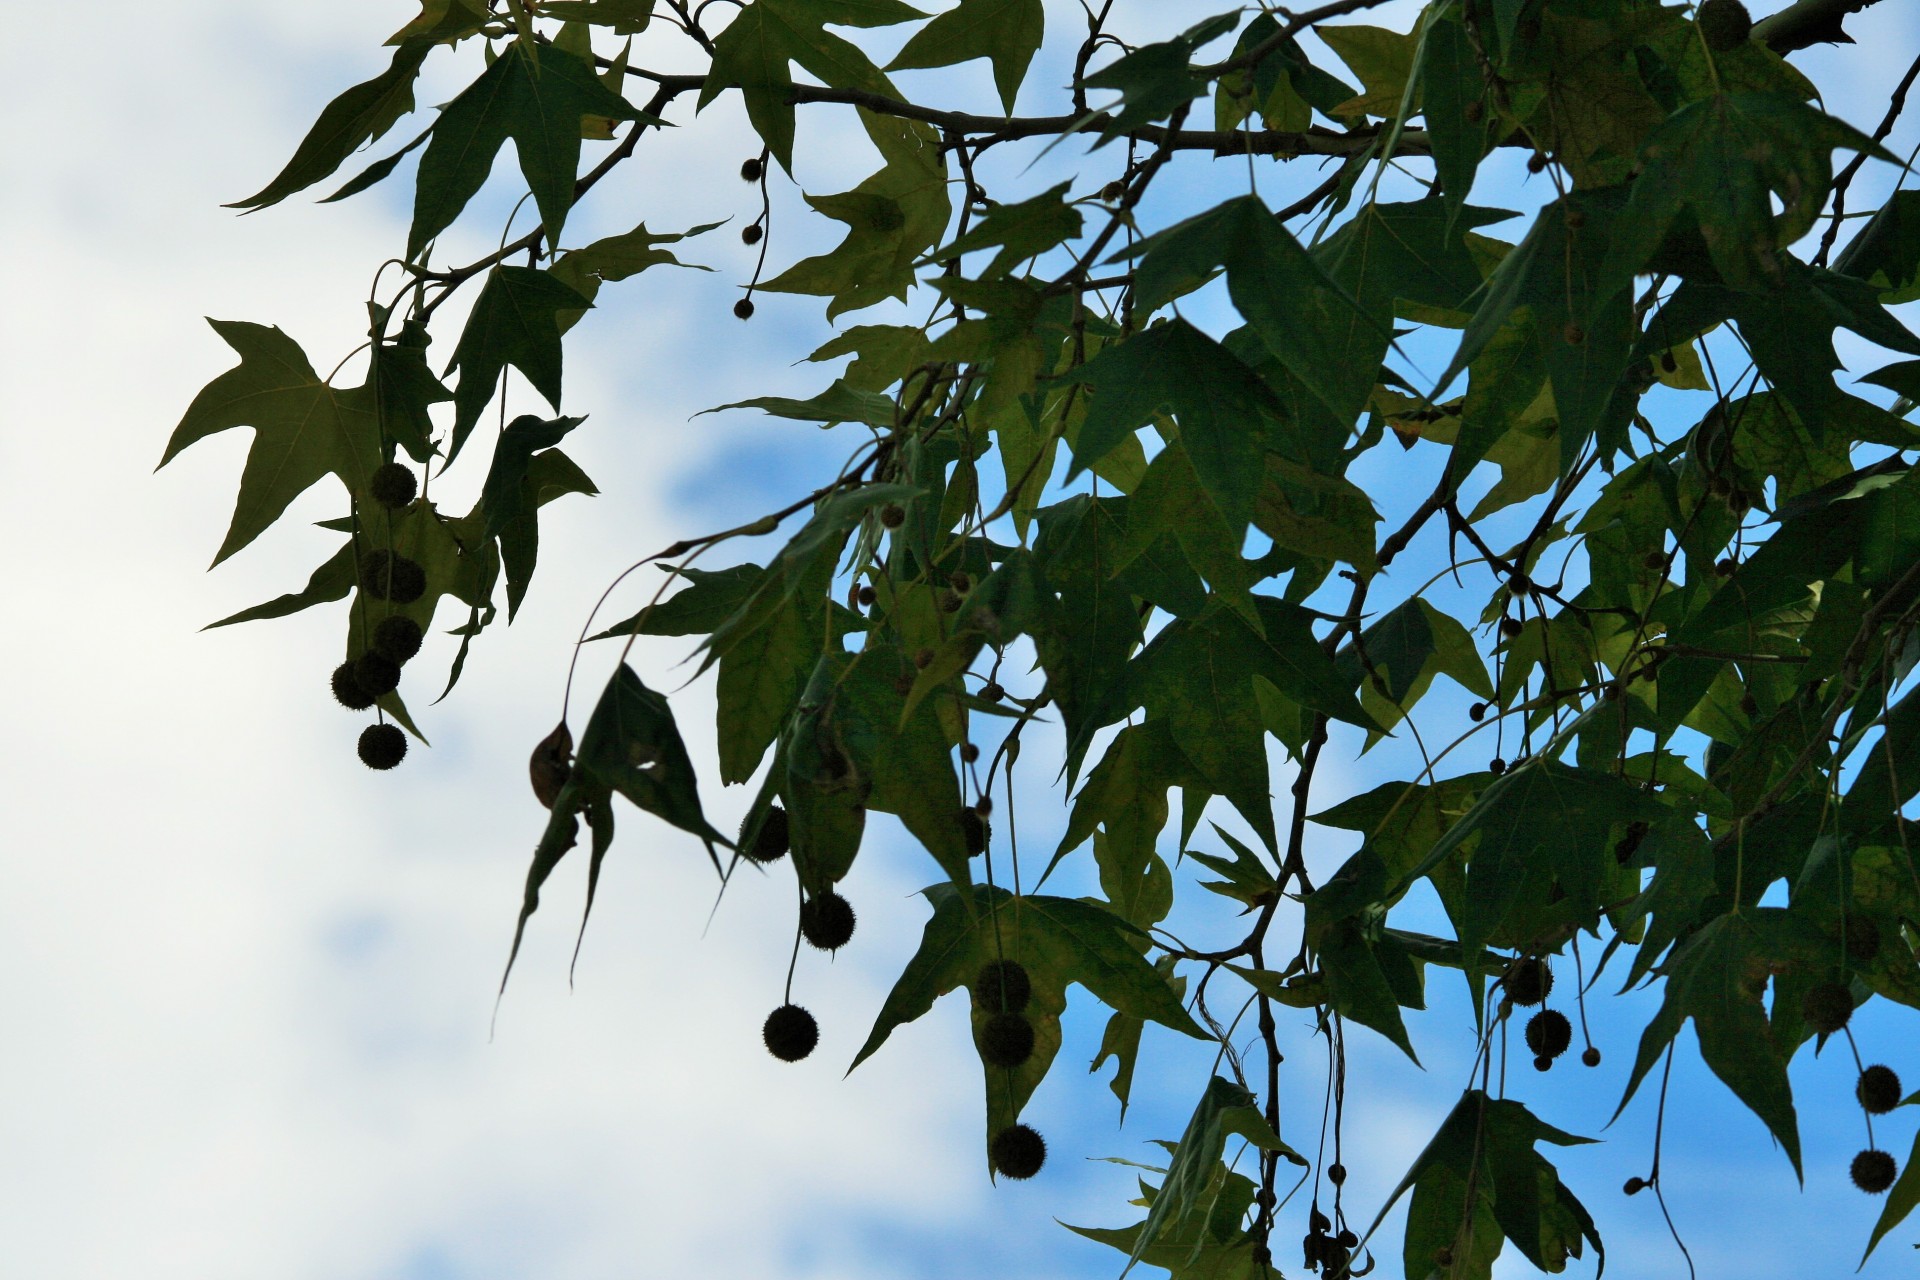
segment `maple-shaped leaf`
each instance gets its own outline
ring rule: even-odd
[[[602,283],[625,280],[655,265],[671,265],[706,271],[712,269],[701,264],[681,262],[672,251],[661,247],[703,234],[721,223],[702,224],[680,233],[651,233],[643,223],[630,231],[596,240],[582,248],[563,253],[549,269],[550,274],[591,301],[595,298]],[[563,313],[558,319],[562,333],[572,326],[582,313]]]
[[[197,394],[167,444],[160,467],[199,439],[234,427],[251,426],[256,433],[244,467],[232,522],[213,563],[218,564],[246,545],[277,520],[293,500],[328,474],[337,475],[350,491],[357,491],[383,457],[373,392],[367,386],[338,390],[316,374],[299,345],[277,327],[209,319],[210,326],[241,356],[241,364],[218,377]]]
[[[1044,9],[1042,0],[964,0],[954,9],[935,18],[913,36],[887,68],[897,70],[947,66],[983,57],[991,59],[995,82],[1004,108],[1009,114],[1031,59],[1044,41]]]
[[[1719,94],[1678,110],[1642,147],[1643,172],[1634,181],[1621,226],[1602,273],[1617,288],[1649,262],[1678,215],[1689,212],[1723,281],[1733,289],[1754,292],[1772,291],[1783,283],[1780,247],[1804,236],[1821,212],[1832,182],[1832,151],[1843,147],[1898,164],[1897,158],[1850,125],[1792,98],[1767,94]]]
[[[852,1066],[856,1067],[878,1050],[895,1029],[928,1013],[938,998],[963,986],[971,988],[986,962],[1001,959],[1017,961],[1027,970],[1033,991],[1025,1014],[1037,1033],[1034,1054],[1017,1069],[986,1067],[987,1138],[1015,1120],[1057,1054],[1067,986],[1078,983],[1111,1008],[1204,1040],[1206,1036],[1185,1010],[1168,979],[1142,956],[1145,935],[1102,906],[1074,899],[1014,894],[994,886],[974,886],[972,907],[952,884],[939,884],[924,891],[934,908],[919,946],[891,990]],[[977,1035],[990,1011],[976,998],[973,1018]]]
[[[892,85],[860,48],[824,30],[828,24],[864,28],[890,25],[926,15],[898,0],[757,0],[744,8],[714,41],[712,63],[698,103],[702,109],[729,86],[741,89],[751,123],[782,168],[791,170],[794,123],[792,62],[832,88],[862,90],[898,97]]]
[[[430,406],[453,399],[453,394],[435,376],[425,357],[431,338],[426,324],[418,319],[405,319],[399,335],[390,339],[383,337],[387,311],[373,303],[375,342],[370,351],[369,384],[376,388],[382,432],[417,462],[427,463],[436,451],[431,438],[435,429],[430,414]]]
[[[1092,1228],[1063,1223],[1072,1232],[1114,1248],[1148,1266],[1168,1270],[1171,1280],[1270,1280],[1278,1274],[1245,1227],[1245,1219],[1257,1193],[1255,1181],[1218,1160],[1194,1199],[1198,1211],[1186,1212],[1147,1239],[1147,1221],[1120,1228]],[[1140,1180],[1141,1197],[1132,1202],[1152,1208],[1160,1200],[1160,1189]],[[1135,1164],[1117,1158],[1114,1163]],[[1148,1166],[1148,1172],[1166,1172]]]
[[[1604,1249],[1590,1214],[1561,1181],[1554,1166],[1535,1149],[1540,1142],[1569,1147],[1593,1142],[1543,1123],[1518,1101],[1490,1098],[1478,1089],[1465,1093],[1386,1202],[1366,1234],[1371,1235],[1402,1195],[1412,1189],[1404,1249],[1407,1275],[1452,1280],[1484,1280],[1507,1238],[1539,1271],[1559,1273],[1591,1243],[1604,1268]],[[1444,1266],[1435,1265],[1436,1256],[1450,1257]]]
[[[1762,998],[1773,959],[1761,933],[1743,913],[1718,916],[1680,944],[1659,970],[1665,980],[1663,1006],[1644,1030],[1632,1072],[1616,1117],[1690,1017],[1694,1021],[1703,1058],[1711,1070],[1765,1123],[1786,1152],[1798,1176],[1801,1172],[1800,1142],[1786,1063],[1773,1047]],[[1761,916],[1778,909],[1762,909]]]
[[[444,108],[420,162],[407,254],[410,261],[451,223],[486,181],[501,145],[511,137],[520,169],[539,210],[549,243],[557,242],[572,204],[580,154],[582,116],[591,115],[629,121],[650,118],[600,81],[590,64],[558,47],[519,40],[508,46],[485,72]]]
[[[1251,517],[1260,485],[1269,433],[1275,430],[1280,407],[1261,379],[1223,346],[1181,318],[1175,319],[1105,348],[1067,379],[1092,386],[1091,402],[1074,443],[1074,459],[1067,480],[1092,466],[1162,412],[1171,410],[1180,426],[1180,439],[1196,477],[1226,523],[1243,528]]]
[[[358,147],[379,140],[398,119],[414,110],[413,84],[433,44],[424,40],[410,40],[397,47],[386,72],[344,91],[328,104],[278,175],[261,191],[243,200],[223,206],[251,211],[265,208],[331,175]]]
[[[529,267],[504,266],[493,269],[467,320],[447,369],[461,371],[454,397],[456,418],[447,456],[451,463],[494,395],[501,372],[508,364],[518,369],[555,409],[559,408],[562,389],[562,342],[559,314],[591,308],[590,300],[548,273]]]

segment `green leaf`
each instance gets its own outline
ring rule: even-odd
[[[1260,1149],[1281,1153],[1299,1167],[1308,1163],[1279,1138],[1259,1111],[1255,1097],[1241,1085],[1216,1075],[1199,1101],[1174,1152],[1164,1180],[1133,1244],[1123,1276],[1148,1255],[1148,1251],[1165,1237],[1193,1235],[1192,1219],[1211,1220],[1215,1205],[1209,1191],[1217,1192],[1216,1175],[1229,1135],[1243,1137]],[[1189,1264],[1199,1256],[1202,1241],[1196,1239],[1186,1260]]]
[[[170,438],[159,466],[163,466],[185,448],[210,435],[238,426],[252,427],[256,433],[243,470],[233,519],[213,564],[219,563],[252,541],[278,519],[292,501],[328,474],[336,475],[351,491],[358,491],[382,458],[375,398],[368,387],[339,390],[318,377],[298,344],[276,327],[208,319],[211,326],[241,358],[241,364],[211,382],[197,394]]]
[[[349,542],[313,572],[306,586],[299,592],[284,595],[208,624],[203,630],[250,621],[287,616],[318,604],[344,599],[354,588],[357,564],[353,544]]]
[[[1071,184],[1063,183],[1024,201],[997,205],[988,210],[968,232],[931,255],[933,262],[954,262],[966,254],[993,247],[1001,249],[977,278],[988,280],[1003,276],[1017,265],[1080,235],[1084,221],[1080,211],[1065,198]]]
[[[1010,115],[1021,83],[1032,58],[1043,42],[1044,12],[1042,0],[963,0],[955,9],[938,16],[917,32],[887,68],[891,70],[943,67],[985,56],[992,61],[995,83],[1005,111]]]
[[[898,98],[893,87],[860,48],[824,30],[828,24],[867,28],[889,25],[926,15],[897,0],[757,0],[746,7],[714,41],[712,64],[698,103],[702,109],[728,87],[741,89],[751,123],[781,166],[791,172],[794,129],[791,63],[796,63],[831,88],[864,90]]]
[[[849,421],[884,428],[893,427],[899,411],[893,398],[873,391],[857,390],[842,380],[836,380],[827,390],[809,399],[799,400],[782,397],[760,397],[716,406],[701,412],[710,413],[731,409],[759,409],[774,416],[801,421],[816,422],[825,427]]]
[[[759,585],[766,572],[760,565],[745,564],[722,570],[705,570],[693,567],[668,567],[673,576],[686,579],[690,585],[681,591],[590,637],[591,641],[634,634],[675,636],[710,634],[739,609]]]
[[[549,0],[540,6],[542,16],[570,22],[581,22],[607,27],[616,35],[630,35],[643,33],[650,24],[656,0]]]
[[[431,338],[424,322],[410,318],[403,322],[400,335],[391,340],[377,340],[371,351],[368,383],[375,388],[382,432],[417,462],[427,463],[435,453],[430,405],[452,400],[454,396],[433,373],[425,357]],[[376,315],[376,330],[383,328],[384,312]]]
[[[1617,289],[1649,263],[1677,216],[1690,214],[1722,279],[1735,291],[1770,291],[1786,283],[1778,250],[1811,230],[1832,185],[1832,150],[1845,147],[1898,164],[1898,159],[1853,127],[1804,103],[1770,94],[1722,94],[1682,107],[1648,140],[1641,153],[1644,168],[1633,184],[1619,232],[1600,272]]]
[[[1136,306],[1149,313],[1225,268],[1230,299],[1275,358],[1345,427],[1359,411],[1375,379],[1379,361],[1353,358],[1356,344],[1385,350],[1388,331],[1362,309],[1256,196],[1234,199],[1147,238],[1118,257],[1139,254]]]
[[[971,907],[950,884],[939,884],[925,891],[934,908],[919,947],[886,998],[867,1039],[852,1063],[855,1068],[880,1048],[896,1028],[929,1012],[937,998],[972,982],[986,961],[1004,958],[1019,961],[1027,970],[1034,990],[1029,1018],[1045,1024],[1034,1057],[1013,1073],[988,1068],[988,1137],[1016,1118],[1058,1049],[1058,1016],[1065,1006],[1065,987],[1078,982],[1110,1008],[1205,1040],[1205,1035],[1186,1013],[1168,980],[1142,957],[1136,931],[1102,907],[1077,900],[1033,895],[1016,896],[994,886],[975,886]]]
[[[506,427],[496,444],[494,456],[482,490],[479,509],[483,519],[482,538],[501,538],[507,583],[509,621],[516,615],[536,563],[538,542],[537,511],[543,500],[533,469],[537,451],[550,449],[584,419],[576,418],[540,419],[532,415],[521,415]],[[595,492],[589,481],[584,491]]]
[[[353,152],[383,136],[398,119],[414,110],[413,83],[432,45],[414,40],[397,47],[386,72],[346,90],[328,104],[279,174],[260,193],[223,207],[254,210],[270,206],[332,174]]]
[[[596,240],[581,248],[564,253],[551,266],[548,273],[590,301],[595,300],[601,283],[623,281],[655,265],[669,265],[707,271],[712,269],[701,265],[680,262],[673,252],[660,246],[674,244],[714,229],[721,223],[702,224],[680,233],[651,233],[643,222],[630,231]],[[574,324],[582,313],[561,313],[560,326],[562,333]]]
[[[1920,1134],[1916,1134],[1912,1150],[1901,1168],[1900,1176],[1888,1193],[1887,1202],[1875,1224],[1861,1260],[1861,1267],[1884,1236],[1906,1219],[1920,1202]],[[1902,1105],[1914,1102],[1910,1096]]]
[[[1864,281],[1875,289],[1882,304],[1890,305],[1920,299],[1920,191],[1897,190],[1840,253],[1834,264],[1835,271]]]
[[[1689,1017],[1694,1021],[1703,1058],[1714,1073],[1763,1121],[1786,1152],[1798,1177],[1802,1174],[1799,1135],[1785,1061],[1774,1051],[1762,999],[1772,958],[1747,917],[1731,913],[1712,920],[1679,945],[1658,971],[1665,977],[1664,1003],[1643,1033],[1633,1070],[1615,1116],[1622,1110]]]
[[[1265,436],[1279,407],[1261,379],[1222,346],[1185,321],[1176,319],[1105,348],[1066,380],[1091,384],[1091,403],[1076,440],[1068,481],[1100,460],[1162,411],[1170,410],[1180,424],[1182,444],[1203,487],[1227,524],[1244,527],[1252,514],[1264,465]]]
[[[1539,1121],[1520,1103],[1468,1090],[1415,1161],[1365,1234],[1372,1235],[1391,1207],[1411,1188],[1413,1192],[1405,1240],[1405,1265],[1409,1276],[1441,1275],[1451,1280],[1485,1279],[1501,1249],[1501,1235],[1512,1242],[1536,1269],[1558,1273],[1590,1243],[1604,1268],[1604,1249],[1589,1213],[1559,1179],[1556,1168],[1534,1149],[1541,1142],[1564,1146],[1591,1143]],[[1444,1269],[1436,1267],[1436,1256],[1444,1247],[1453,1259]]]
[[[606,687],[582,735],[575,766],[606,787],[621,794],[637,806],[700,838],[718,867],[715,843],[732,849],[732,843],[705,820],[698,794],[697,776],[665,697],[647,688],[629,666],[622,664]]]
[[[1456,921],[1462,945],[1471,950],[1483,945],[1523,903],[1546,902],[1550,885],[1557,884],[1571,910],[1599,911],[1607,870],[1614,867],[1612,828],[1631,821],[1657,822],[1670,812],[1665,804],[1625,779],[1544,759],[1537,759],[1494,780],[1474,804],[1402,879],[1398,889],[1439,866],[1455,849],[1469,850],[1463,914]]]
[[[1102,121],[1102,143],[1147,123],[1166,118],[1206,90],[1208,81],[1192,74],[1191,59],[1198,47],[1232,30],[1239,23],[1237,12],[1203,20],[1173,40],[1145,45],[1120,57],[1083,81],[1088,88],[1115,90],[1122,96],[1117,110],[1109,109]]]
[[[559,408],[562,389],[562,345],[558,312],[584,310],[592,302],[548,273],[528,267],[501,266],[491,271],[461,334],[447,371],[460,370],[460,379],[455,393],[456,417],[448,454],[449,462],[456,456],[496,392],[499,377],[508,364],[518,369],[553,407]]]
[[[557,47],[519,40],[509,45],[483,74],[444,108],[421,160],[407,250],[408,260],[416,260],[424,247],[450,225],[486,181],[502,143],[512,138],[519,166],[540,213],[549,242],[559,242],[573,198],[580,151],[582,116],[591,115],[634,121],[651,119],[601,82],[590,64]]]

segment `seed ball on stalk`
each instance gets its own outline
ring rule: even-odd
[[[1858,1153],[1851,1162],[1850,1173],[1852,1181],[1861,1191],[1875,1195],[1883,1193],[1890,1188],[1895,1180],[1897,1168],[1894,1158],[1887,1152],[1868,1148]]]
[[[774,862],[785,856],[791,847],[790,819],[785,809],[776,804],[770,807],[753,841],[743,846],[740,852],[752,861],[763,864]]]
[[[331,675],[331,686],[333,695],[340,704],[350,710],[364,710],[371,707],[376,700],[375,696],[362,689],[356,679],[356,663],[347,660],[336,667]]]
[[[1488,767],[1488,771],[1496,777],[1502,775],[1506,770],[1507,766],[1505,761],[1501,758],[1496,756],[1489,761]]]
[[[1581,1058],[1583,1065],[1590,1068],[1598,1067],[1603,1057],[1597,1047],[1590,1046],[1583,1051]]]
[[[980,756],[980,749],[977,744],[969,741],[962,744],[960,750],[961,759],[967,763],[976,763]]]
[[[896,529],[904,524],[906,516],[904,508],[896,503],[887,503],[882,506],[879,515],[880,522],[885,528]]]
[[[1499,623],[1499,632],[1508,639],[1516,638],[1522,634],[1524,627],[1520,620],[1511,616],[1504,616]]]
[[[1517,1005],[1528,1007],[1541,1004],[1553,989],[1553,972],[1544,960],[1534,957],[1521,957],[1508,968],[1504,979],[1506,994]]]
[[[985,852],[988,842],[988,825],[981,815],[968,806],[960,811],[960,823],[969,858],[979,856]]]
[[[381,506],[391,509],[403,508],[412,502],[418,491],[417,479],[409,468],[399,462],[387,462],[376,468],[369,479],[369,493]]]
[[[1035,1033],[1031,1023],[1022,1014],[1006,1012],[992,1015],[981,1028],[979,1043],[982,1058],[990,1065],[1010,1069],[1016,1068],[1027,1062],[1032,1055],[1035,1045]]]
[[[1471,720],[1477,723],[1483,720],[1487,710],[1487,704],[1483,702],[1475,702],[1469,708],[1468,713]]]
[[[1046,1145],[1041,1135],[1026,1124],[1014,1124],[1001,1129],[991,1140],[989,1154],[994,1168],[1000,1173],[1017,1180],[1029,1179],[1039,1172],[1045,1161]]]
[[[423,641],[423,633],[419,624],[405,615],[392,615],[380,621],[373,630],[371,649],[402,666],[420,651]]]
[[[1327,1180],[1335,1186],[1342,1186],[1346,1180],[1347,1171],[1344,1165],[1336,1162],[1328,1166],[1326,1172]]]
[[[757,244],[763,237],[764,229],[759,223],[747,225],[741,232],[741,239],[744,244],[749,245]]]
[[[1623,1186],[1623,1193],[1629,1196],[1637,1195],[1649,1185],[1645,1179],[1636,1176],[1628,1179]]]
[[[763,1026],[763,1040],[769,1052],[783,1062],[795,1062],[806,1058],[817,1045],[819,1034],[817,1022],[809,1010],[790,1003],[781,1006],[768,1015]]]
[[[1705,43],[1712,52],[1720,53],[1729,51],[1748,42],[1751,36],[1753,24],[1751,15],[1740,0],[1703,0],[1696,12],[1695,19]]]
[[[407,752],[406,735],[395,725],[382,723],[368,726],[359,737],[357,749],[360,760],[371,769],[386,770],[396,767],[404,758]]]
[[[1024,1011],[1031,997],[1031,982],[1027,970],[1018,961],[996,960],[985,963],[976,976],[973,988],[974,997],[983,1007],[1016,1014]]]
[[[800,911],[800,931],[809,944],[820,950],[834,951],[847,944],[853,934],[855,926],[855,914],[847,899],[830,890],[804,901]]]
[[[1876,1063],[1865,1068],[1856,1084],[1856,1097],[1865,1111],[1875,1115],[1887,1114],[1898,1106],[1901,1098],[1901,1083],[1897,1074],[1891,1068]]]
[[[743,182],[754,183],[760,181],[764,174],[764,164],[757,156],[744,161],[739,172]]]
[[[743,321],[751,319],[755,312],[755,305],[750,298],[740,298],[733,306],[732,310],[735,317]]]
[[[1802,1000],[1801,1013],[1806,1023],[1818,1033],[1831,1034],[1846,1028],[1854,1010],[1854,1001],[1851,990],[1845,985],[1833,981],[1816,985],[1808,990]]]
[[[354,679],[363,691],[376,697],[382,696],[396,689],[401,675],[399,664],[379,652],[370,650],[362,655],[354,664]]]
[[[1530,1017],[1525,1029],[1525,1039],[1528,1046],[1535,1054],[1549,1060],[1556,1059],[1565,1053],[1570,1046],[1572,1030],[1570,1022],[1564,1014],[1552,1009],[1544,1009]]]

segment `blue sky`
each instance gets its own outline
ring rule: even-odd
[[[338,515],[338,495],[316,488],[258,545],[209,575],[246,441],[232,432],[150,474],[180,409],[228,360],[201,315],[281,324],[324,369],[359,342],[366,281],[404,239],[404,184],[324,208],[302,199],[245,219],[216,207],[260,187],[330,95],[381,65],[377,43],[413,11],[400,0],[297,6],[190,0],[165,14],[124,0],[40,14],[41,38],[0,51],[20,127],[0,135],[9,306],[0,311],[0,531],[15,549],[11,624],[0,631],[11,732],[0,741],[0,1093],[0,1276],[298,1280],[599,1280],[619,1276],[1114,1276],[1119,1257],[1053,1225],[1129,1222],[1130,1171],[1091,1157],[1148,1158],[1147,1141],[1179,1134],[1212,1055],[1153,1030],[1125,1127],[1092,1060],[1100,1021],[1072,1013],[1058,1066],[1029,1109],[1055,1156],[1034,1184],[991,1187],[980,1162],[979,1076],[958,1005],[940,1005],[848,1080],[840,1073],[920,931],[916,906],[883,912],[931,879],[931,862],[882,827],[845,890],[865,911],[858,940],[834,963],[805,958],[800,989],[823,1023],[822,1051],[798,1068],[772,1062],[756,1042],[785,970],[792,886],[778,876],[739,884],[709,928],[712,881],[698,850],[632,816],[610,861],[575,989],[565,982],[581,873],[562,871],[489,1039],[487,1019],[538,814],[523,792],[525,753],[554,721],[571,636],[614,571],[677,537],[754,515],[842,457],[847,440],[749,414],[691,415],[742,395],[818,391],[830,371],[795,362],[830,333],[813,300],[766,295],[748,326],[727,314],[751,263],[733,234],[754,204],[734,170],[755,147],[732,101],[667,134],[577,215],[570,237],[736,219],[684,253],[714,273],[654,271],[605,298],[569,340],[567,411],[593,415],[568,446],[605,494],[550,507],[528,612],[480,640],[461,688],[423,722],[435,745],[380,777],[352,758],[358,721],[332,707],[323,683],[341,647],[338,609],[202,634],[203,623],[297,586],[332,543],[305,523]],[[1665,1161],[1670,1205],[1704,1276],[1784,1277],[1852,1265],[1878,1207],[1845,1184],[1844,1164],[1862,1142],[1849,1062],[1805,1055],[1793,1074],[1808,1157],[1804,1194],[1761,1128],[1698,1065],[1686,1033],[1674,1076]],[[1615,1269],[1656,1280],[1686,1274],[1650,1198],[1618,1194],[1651,1150],[1652,1090],[1605,1132],[1648,1000],[1591,1002],[1604,1065],[1511,1082],[1548,1121],[1606,1141],[1563,1155],[1562,1174],[1598,1216]],[[1347,1133],[1350,1213],[1368,1220],[1460,1087],[1471,1035],[1459,982],[1438,971],[1411,1026],[1426,1072],[1356,1028]],[[1920,37],[1913,11],[1890,2],[1853,21],[1861,45],[1802,58],[1841,116],[1870,126]],[[846,113],[803,119],[800,180],[811,191],[844,190],[873,166]],[[1310,1142],[1324,1076],[1305,1026],[1288,1027],[1288,1136]],[[1331,758],[1318,787],[1328,800],[1369,787],[1408,757],[1394,744]],[[510,196],[506,167],[445,255],[461,261],[493,245]],[[1074,5],[1049,5],[1056,35],[1030,80],[1027,105],[1041,110],[1064,75]],[[1227,189],[1203,161],[1181,162],[1156,198],[1167,217]],[[1868,1058],[1902,1064],[1913,1015],[1875,1010],[1857,1027]],[[793,259],[833,232],[805,220],[791,187],[780,192],[774,261]],[[1538,203],[1514,164],[1490,164],[1477,202],[1524,210]],[[1170,32],[1210,6],[1117,5],[1121,30]],[[1047,844],[1060,803],[1037,776],[1020,795],[1025,838]],[[704,682],[679,695],[695,758],[713,759]],[[444,102],[471,72],[471,54],[431,64],[419,101]],[[1030,176],[1105,173],[1114,160],[1059,147]],[[635,652],[650,681],[671,687],[681,648],[655,643]],[[910,80],[990,99],[979,64]],[[1900,1275],[1918,1228],[1893,1234],[1865,1275]],[[1317,868],[1336,866],[1351,841],[1323,829],[1311,848]],[[1394,574],[1417,583],[1437,564],[1428,546]],[[745,802],[709,784],[722,827]],[[1880,1143],[1904,1157],[1914,1126],[1904,1119]],[[1261,176],[1270,200],[1316,180]],[[457,503],[479,483],[472,465],[448,477]],[[1451,689],[1432,700],[1442,720],[1467,701]],[[1869,166],[1853,204],[1891,178]],[[592,654],[582,676],[590,688],[612,655]],[[1399,1273],[1390,1220],[1382,1275]],[[1394,476],[1374,480],[1391,520]],[[1842,346],[1855,375],[1874,357]],[[1372,19],[1403,26],[1404,1]],[[512,411],[543,409],[520,387]]]

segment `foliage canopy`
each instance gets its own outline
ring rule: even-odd
[[[817,396],[736,401],[849,439],[846,465],[772,514],[650,555],[668,574],[645,608],[592,638],[688,637],[716,683],[718,761],[692,758],[668,701],[622,658],[575,738],[564,718],[532,758],[544,821],[514,936],[515,952],[549,875],[588,829],[589,899],[615,835],[615,793],[700,844],[721,876],[786,855],[827,946],[853,924],[833,903],[873,813],[892,814],[931,858],[925,932],[854,1062],[964,987],[982,1056],[989,1169],[1031,1175],[1023,1110],[1056,1059],[1070,985],[1111,1011],[1099,1057],[1125,1110],[1148,1022],[1219,1046],[1218,1067],[1129,1227],[1072,1229],[1182,1280],[1278,1274],[1304,1223],[1306,1268],[1338,1280],[1392,1250],[1343,1203],[1338,1155],[1282,1126],[1277,1014],[1310,1017],[1343,1080],[1349,1023],[1415,1056],[1402,1011],[1424,1007],[1427,969],[1451,970],[1474,997],[1474,1077],[1390,1199],[1410,1203],[1401,1255],[1409,1280],[1486,1278],[1504,1248],[1551,1273],[1603,1245],[1593,1216],[1555,1169],[1553,1150],[1587,1141],[1538,1119],[1505,1075],[1509,1023],[1548,1068],[1605,973],[1661,993],[1628,1072],[1623,1108],[1693,1022],[1704,1061],[1801,1167],[1789,1062],[1874,998],[1920,1009],[1920,871],[1909,809],[1920,784],[1920,473],[1920,341],[1889,308],[1920,297],[1920,193],[1900,189],[1842,240],[1846,189],[1895,124],[1912,72],[1872,134],[1828,114],[1788,55],[1843,32],[1859,1],[1802,0],[1754,25],[1736,0],[1433,0],[1401,31],[1353,20],[1376,0],[1232,10],[1175,31],[1110,32],[1106,5],[960,0],[932,17],[898,0],[424,0],[379,75],[338,95],[249,211],[315,186],[408,115],[427,59],[464,59],[473,81],[329,200],[382,183],[418,151],[411,223],[392,294],[372,298],[364,380],[337,384],[277,327],[214,320],[239,362],[194,398],[162,458],[234,426],[255,431],[219,561],[244,548],[328,476],[345,490],[340,549],[298,590],[222,621],[258,620],[346,600],[346,693],[378,679],[387,617],[457,621],[449,691],[503,594],[511,620],[537,567],[541,508],[596,487],[560,447],[581,417],[503,419],[512,371],[560,411],[563,337],[608,286],[672,264],[715,225],[570,240],[570,211],[657,130],[737,93],[765,149],[742,172],[769,194],[742,237],[774,262],[770,190],[794,170],[803,113],[853,107],[880,167],[851,190],[804,197],[845,239],[746,287],[820,298],[831,320],[912,296],[929,321],[847,324],[812,359],[851,361]],[[539,226],[470,264],[434,265],[438,237],[466,216],[508,143]],[[1022,867],[1005,813],[1017,767],[1067,786],[1072,812],[1049,862]],[[1325,796],[1314,781],[1327,749],[1368,751],[1386,736],[1415,743],[1420,768],[1359,795]],[[1183,154],[1248,171],[1247,191],[1180,218],[1145,199]],[[462,515],[374,483],[397,459],[438,472],[487,452],[479,502]],[[893,75],[986,60],[995,94],[978,113],[909,98]],[[1036,56],[1066,15],[1073,77],[1051,114],[1018,114]],[[1524,156],[1538,207],[1527,220],[1470,202],[1476,180]],[[1215,894],[1231,940],[1203,949],[1170,931],[1176,895]],[[1868,1251],[1920,1202],[1920,1149],[1901,1159]],[[701,779],[754,791],[737,841],[708,821]],[[1442,676],[1474,699],[1464,727],[1415,712]],[[1304,853],[1311,824],[1358,848],[1317,884]],[[1837,380],[1839,333],[1883,356],[1860,389]],[[1047,895],[1043,881],[1065,860],[1091,863],[1098,897]],[[1051,185],[1021,161],[1071,148],[1087,173]],[[399,689],[365,690],[381,717],[421,733]],[[1258,193],[1309,169],[1314,184],[1281,209]],[[1437,900],[1450,936],[1407,929],[1408,913]],[[1021,752],[1024,733],[1054,722],[1062,751]]]

